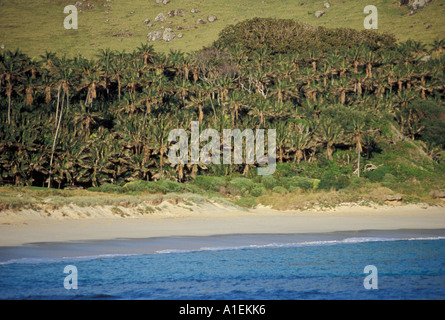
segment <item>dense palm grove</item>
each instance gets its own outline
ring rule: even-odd
[[[348,165],[352,174],[360,175],[367,160],[380,151],[379,143],[390,140],[395,131],[410,139],[422,139],[426,150],[433,160],[437,160],[444,145],[444,126],[437,123],[443,115],[443,101],[445,94],[445,68],[444,41],[437,41],[430,46],[413,41],[372,49],[366,42],[328,50],[309,49],[300,52],[276,53],[264,47],[249,51],[240,44],[227,47],[213,46],[192,54],[175,51],[165,54],[154,51],[153,47],[143,44],[131,53],[103,50],[93,60],[78,56],[71,59],[50,52],[33,59],[18,51],[3,51],[0,56],[0,89],[1,99],[0,162],[1,184],[65,187],[70,185],[97,186],[107,182],[121,184],[135,179],[146,180],[171,179],[183,182],[201,174],[222,175],[251,174],[255,170],[248,165],[170,165],[167,155],[169,144],[167,138],[171,129],[180,128],[190,130],[190,121],[199,121],[202,128],[214,128],[221,131],[225,128],[277,129],[277,162],[299,165],[328,161]],[[419,59],[428,54],[432,59]]]

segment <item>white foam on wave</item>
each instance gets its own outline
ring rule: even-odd
[[[166,249],[154,251],[155,254],[161,254],[184,253],[206,251],[221,251],[266,248],[280,248],[297,247],[320,246],[329,246],[343,244],[353,244],[370,242],[405,241],[445,240],[445,236],[433,236],[429,237],[401,237],[397,238],[375,237],[351,237],[339,240],[319,240],[313,241],[287,242],[275,242],[260,244],[253,244],[234,246],[221,246],[201,247],[194,249]],[[41,258],[34,257],[11,259],[6,261],[0,262],[0,265],[19,264],[35,264],[46,263],[71,262],[95,260],[104,259],[117,258],[129,256],[142,255],[139,253],[127,254],[117,253],[112,254],[102,254],[86,256],[62,257],[47,257]]]
[[[114,258],[119,257],[132,256],[136,254],[101,254],[99,255],[84,256],[64,257],[56,257],[52,258],[48,257],[41,257],[37,258],[35,257],[29,258],[25,258],[11,259],[6,261],[0,262],[0,265],[17,264],[33,264],[50,263],[67,262],[74,261],[72,262],[83,261],[96,260]]]
[[[400,238],[369,237],[355,237],[347,238],[340,240],[332,240],[310,241],[297,242],[283,243],[278,243],[256,244],[236,246],[224,246],[206,247],[202,247],[198,249],[181,250],[175,249],[166,249],[154,252],[158,254],[173,253],[182,253],[204,251],[214,251],[233,250],[237,250],[261,248],[280,248],[295,247],[318,246],[323,246],[343,244],[353,244],[371,242],[403,241],[411,241],[416,240],[420,241],[425,240],[441,240],[445,239],[445,236],[439,236],[435,237],[422,237]]]

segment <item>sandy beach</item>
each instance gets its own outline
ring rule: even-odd
[[[190,207],[168,203],[164,203],[160,211],[142,215],[134,208],[119,208],[120,215],[116,215],[116,208],[100,207],[68,207],[55,210],[48,216],[48,212],[28,210],[18,211],[1,211],[0,216],[0,247],[17,246],[31,243],[106,240],[123,238],[130,239],[181,236],[201,236],[235,234],[278,234],[319,233],[339,231],[419,229],[445,229],[445,208],[437,206],[407,205],[399,206],[373,206],[363,207],[348,203],[330,210],[278,211],[263,207],[248,210],[211,203],[196,205]]]

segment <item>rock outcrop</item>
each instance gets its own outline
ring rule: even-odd
[[[163,13],[159,13],[156,17],[154,21],[157,22],[165,22],[167,18]]]
[[[163,33],[160,31],[150,31],[152,32],[148,33],[147,37],[147,41],[150,42],[155,41],[159,39],[163,36]]]
[[[319,18],[325,14],[325,13],[326,12],[319,10],[315,12],[315,17],[318,18]]]
[[[217,20],[217,17],[216,16],[212,14],[213,15],[209,15],[207,18],[207,20],[211,23]]]
[[[399,6],[407,5],[409,9],[415,10],[423,8],[433,1],[434,0],[400,0]]]
[[[176,36],[176,34],[174,33],[172,28],[165,28],[164,32],[162,37],[164,41],[169,42],[175,38]]]

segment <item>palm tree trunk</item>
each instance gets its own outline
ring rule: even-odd
[[[50,166],[48,182],[48,188],[52,187],[51,186],[51,182],[52,166],[54,157],[55,147],[59,131],[61,123],[61,121],[63,113],[64,97],[62,97],[62,103],[61,107],[60,114],[57,126],[56,131],[53,142],[51,155],[50,162]],[[68,103],[68,99],[67,97],[67,101]]]
[[[121,98],[121,86],[120,77],[117,78],[118,82],[118,99],[120,102]]]
[[[9,94],[8,97],[8,124],[11,124],[11,94]]]
[[[55,119],[55,127],[57,126],[57,122],[59,110],[60,97],[61,85],[62,84],[59,84],[57,98],[56,116]]]
[[[360,152],[358,149],[358,154],[357,169],[357,174],[359,178],[360,176]]]

